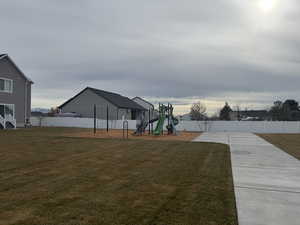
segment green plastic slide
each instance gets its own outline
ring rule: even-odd
[[[166,117],[165,117],[164,113],[163,115],[160,115],[158,122],[154,131],[154,135],[160,135],[162,133],[163,129],[164,122]]]

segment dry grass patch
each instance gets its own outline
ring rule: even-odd
[[[184,224],[223,225],[237,224],[231,169],[230,154],[227,146],[219,144],[166,141],[124,140],[112,139],[71,138],[59,136],[62,134],[83,131],[79,129],[46,128],[10,131],[0,131],[1,154],[0,181],[0,224],[28,225],[97,224],[143,224],[147,225],[162,224]]]
[[[261,137],[280,148],[289,154],[300,160],[300,134],[257,134]]]

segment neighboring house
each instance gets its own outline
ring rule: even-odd
[[[0,54],[0,129],[2,128],[23,127],[30,121],[31,107],[31,86],[33,83],[18,67],[7,54]]]
[[[140,105],[147,110],[145,113],[145,119],[148,120],[149,120],[149,115],[151,120],[158,117],[158,113],[155,109],[153,104],[140,97],[134,97],[132,100],[136,102],[136,103]]]
[[[87,87],[79,93],[58,107],[61,114],[62,113],[75,113],[81,115],[81,117],[90,118],[94,118],[94,105],[96,105],[96,111],[98,119],[107,119],[107,115],[109,120],[118,120],[122,119],[135,120],[141,116],[146,110],[145,108],[138,104],[134,101],[128,98],[115,93],[105,91],[89,87]]]
[[[36,111],[32,111],[31,114],[32,117],[44,117],[48,115],[46,114],[45,114],[42,112]]]
[[[185,114],[178,116],[179,120],[187,121],[191,121],[191,115],[192,114],[189,113]]]
[[[238,120],[249,121],[254,120],[259,121],[270,120],[271,118],[271,117],[270,113],[266,110],[243,110],[239,111],[234,111],[230,112],[230,116],[231,120]]]
[[[40,108],[35,108],[31,109],[31,117],[47,117],[49,112],[50,112],[50,109]]]

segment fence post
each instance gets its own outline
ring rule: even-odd
[[[150,135],[151,133],[151,129],[150,120],[152,119],[151,116],[151,109],[149,109],[149,115],[148,126],[149,126],[148,130],[149,130],[148,134]]]
[[[128,140],[128,121],[126,120],[124,121],[123,122],[123,139],[125,139],[125,128],[127,133],[126,137]]]

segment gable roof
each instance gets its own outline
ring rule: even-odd
[[[140,97],[136,96],[137,97],[132,98],[132,100],[137,99],[138,99],[148,104],[154,109],[154,105],[151,103]]]
[[[25,75],[13,61],[7,54],[0,54],[0,60],[5,59],[3,58],[7,58],[20,73],[23,78],[33,84],[34,82]]]
[[[128,98],[115,93],[109,92],[102,90],[97,89],[89,87],[87,87],[79,93],[61,105],[57,108],[61,108],[67,104],[78,96],[85,91],[88,90],[92,91],[92,92],[101,97],[105,99],[114,105],[119,108],[130,109],[142,110],[145,111],[146,109],[138,104],[132,100]]]

